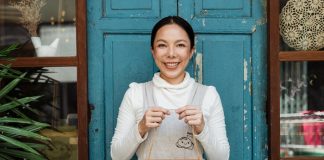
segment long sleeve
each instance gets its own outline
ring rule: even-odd
[[[195,135],[202,145],[208,159],[213,160],[229,160],[229,155],[230,147],[228,141],[226,133],[224,113],[220,98],[215,88],[210,86],[207,91],[204,99],[202,105],[202,109],[204,116],[205,122],[205,126],[203,130],[199,135]]]
[[[139,133],[138,128],[138,124],[140,117],[142,110],[137,104],[132,100],[138,98],[142,99],[140,95],[135,93],[139,90],[140,86],[133,85],[133,87],[129,88],[126,92],[121,104],[119,111],[116,128],[115,129],[115,133],[112,139],[111,148],[111,156],[113,160],[129,160],[135,153],[139,145],[147,138],[147,134],[142,138]]]

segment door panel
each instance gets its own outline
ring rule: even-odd
[[[105,105],[105,127],[106,151],[106,155],[110,155],[110,145],[111,139],[113,135],[118,113],[119,106],[124,94],[128,87],[131,82],[144,82],[150,80],[152,76],[155,71],[155,67],[154,62],[151,56],[150,50],[149,35],[138,35],[134,34],[128,35],[116,35],[106,35],[104,41],[104,63],[103,71],[104,77]]]
[[[251,91],[249,86],[251,81],[251,72],[250,74],[251,66],[251,49],[250,36],[244,35],[221,35],[210,34],[206,35],[197,35],[197,54],[202,54],[202,75],[202,79],[204,84],[216,86],[216,88],[220,95],[224,109],[227,133],[231,147],[231,151],[230,156],[232,160],[241,159],[251,159],[252,155],[251,149],[248,149],[248,146],[252,146],[251,117]]]
[[[199,70],[196,75],[205,84],[213,84],[218,90],[223,102],[228,136],[231,149],[230,160],[245,159],[265,159],[267,155],[267,148],[265,115],[266,75],[266,63],[265,30],[266,16],[265,1],[250,0],[246,1],[240,0],[179,0],[179,15],[190,22],[198,36],[197,49],[197,56],[202,57],[202,61],[195,64]]]
[[[251,15],[251,1],[243,0],[196,0],[194,2],[195,4],[194,8],[195,14],[194,12],[194,17],[202,17],[200,18],[207,17],[213,17],[226,18],[241,17],[245,16],[246,17]]]
[[[152,0],[135,0],[137,1],[131,0],[122,0],[124,1],[116,0],[107,0],[106,3],[106,7],[104,13],[104,17],[113,18],[118,18],[116,17],[123,18],[131,18],[129,17],[136,18],[154,18],[161,17],[161,9],[160,11],[161,6],[159,2],[160,1]]]
[[[165,0],[161,1],[153,0],[121,0],[123,1],[115,0],[104,0],[92,1],[88,0],[88,24],[90,28],[93,28],[105,33],[143,33],[150,33],[153,26],[157,21],[163,17],[170,15],[177,15],[177,0]]]
[[[251,8],[252,8],[250,0],[246,1],[240,0],[205,0],[179,0],[179,16],[183,17],[191,23],[196,33],[253,33],[253,27],[255,24],[255,19],[251,15]]]
[[[165,0],[161,1],[151,0],[138,0],[140,1],[126,0],[120,1],[114,0],[89,1],[87,2],[88,30],[88,37],[89,91],[89,103],[93,105],[89,130],[90,159],[96,160],[99,159],[111,159],[110,154],[110,145],[116,123],[119,106],[129,83],[134,82],[144,82],[150,80],[156,70],[150,51],[150,33],[153,26],[159,19],[168,15],[177,15],[177,2],[174,0]]]

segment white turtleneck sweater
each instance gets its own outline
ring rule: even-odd
[[[143,150],[138,150],[139,145],[147,139],[148,133],[142,138],[139,133],[138,128],[138,124],[143,117],[144,113],[143,88],[144,87],[143,83],[131,83],[123,98],[119,111],[115,133],[112,139],[111,148],[111,156],[113,160],[129,160],[136,153],[138,157],[143,157]],[[214,86],[209,86],[202,102],[201,110],[202,110],[205,122],[205,126],[202,132],[198,135],[194,135],[202,146],[206,155],[209,160],[229,160],[229,145],[226,133],[224,115],[220,98]],[[180,84],[173,85],[161,78],[159,73],[155,73],[153,80],[153,90],[156,102],[158,106],[168,109],[176,109],[185,106],[188,101],[189,96],[195,81],[187,72],[184,79]],[[172,132],[176,132],[176,129],[169,131]]]

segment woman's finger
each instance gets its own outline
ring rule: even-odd
[[[192,119],[194,120],[190,120],[186,123],[189,125],[196,126],[198,126],[202,124],[202,120],[200,119]]]
[[[154,117],[163,117],[164,115],[164,113],[162,112],[151,112],[150,111],[149,116]]]
[[[179,113],[179,119],[181,119],[187,116],[196,115],[197,114],[201,114],[201,111],[199,109],[195,108],[193,109],[189,109],[182,111],[184,112]]]
[[[187,110],[193,110],[198,108],[194,106],[186,105],[188,106],[181,107],[174,111],[179,114]]]
[[[187,124],[188,121],[199,120],[201,119],[201,115],[197,114],[194,115],[186,116],[185,115],[184,120]]]
[[[145,125],[149,128],[155,128],[160,126],[160,123],[148,123]]]
[[[148,117],[147,120],[148,123],[161,123],[162,122],[162,118],[160,117]]]
[[[168,115],[170,114],[170,111],[164,108],[160,107],[151,107],[149,110],[153,112],[161,112]]]

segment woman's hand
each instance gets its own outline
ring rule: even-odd
[[[205,124],[202,111],[197,107],[188,105],[177,109],[176,112],[177,113],[179,114],[179,120],[184,119],[185,123],[186,123],[189,125],[193,126],[193,127],[195,134],[199,134],[203,131]]]
[[[164,118],[165,120],[166,115],[170,115],[170,111],[161,107],[150,107],[145,113],[143,117],[138,126],[138,129],[141,136],[144,137],[145,134],[152,128],[154,128],[159,127],[163,120]]]

